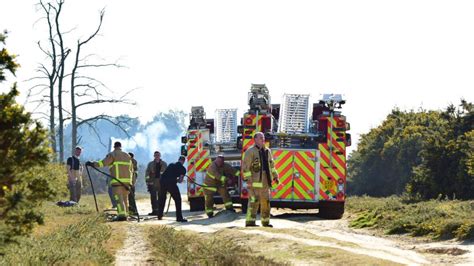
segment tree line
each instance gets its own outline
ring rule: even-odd
[[[393,109],[380,126],[372,129],[366,134],[361,136],[357,149],[353,152],[348,160],[349,193],[357,195],[384,196],[405,194],[415,199],[447,198],[466,199],[474,199],[474,112],[473,103],[461,99],[459,106],[449,105],[446,109],[435,111],[431,110],[403,111],[397,108]]]

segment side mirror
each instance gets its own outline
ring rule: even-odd
[[[237,127],[237,131],[239,134],[243,134],[244,130],[242,125],[240,125]]]
[[[346,131],[349,131],[351,127],[350,128],[350,123],[346,122]]]
[[[351,134],[346,134],[346,142],[345,140],[346,144],[346,147],[350,147],[352,142],[351,139]]]
[[[187,153],[187,147],[184,145],[182,145],[181,148],[181,155],[186,156],[187,156],[188,151]]]
[[[182,136],[181,138],[181,142],[182,144],[186,144],[187,142],[187,137],[186,136]]]

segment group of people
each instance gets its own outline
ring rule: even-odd
[[[265,135],[261,132],[257,132],[254,136],[254,145],[245,152],[242,163],[242,179],[247,182],[247,186],[249,190],[249,197],[245,223],[246,227],[256,226],[256,216],[259,209],[261,216],[261,224],[265,227],[273,227],[270,223],[270,190],[273,182],[278,183],[279,179],[274,163],[272,154],[270,149],[265,146]],[[213,197],[216,192],[221,196],[226,210],[233,211],[232,201],[228,192],[226,186],[231,177],[240,176],[240,171],[236,171],[230,164],[224,162],[224,156],[218,156],[207,170],[204,182],[205,212],[210,219],[214,216],[214,202]]]
[[[180,155],[178,162],[168,165],[165,161],[161,160],[161,153],[158,151],[154,151],[154,160],[148,163],[145,173],[145,179],[150,196],[152,211],[149,215],[156,215],[160,221],[163,216],[164,209],[166,201],[167,193],[170,193],[171,197],[175,201],[176,215],[176,220],[179,222],[188,222],[182,215],[182,201],[177,182],[182,183],[187,170],[183,165],[185,161],[185,157]]]
[[[278,174],[275,168],[272,153],[265,145],[265,136],[261,131],[254,135],[254,145],[245,152],[242,164],[242,179],[247,182],[249,193],[248,207],[245,224],[247,226],[256,226],[256,217],[259,207],[260,209],[262,226],[271,227],[270,220],[270,189],[273,182],[279,183]],[[96,162],[88,161],[85,166],[103,167],[108,166],[110,170],[110,185],[117,212],[116,221],[126,221],[128,214],[138,213],[134,196],[138,168],[133,153],[126,153],[122,151],[120,142],[115,142],[113,151],[108,154],[104,159]],[[181,222],[188,222],[182,215],[182,202],[177,182],[182,183],[187,170],[183,165],[186,157],[180,156],[177,162],[169,165],[161,159],[161,153],[157,150],[154,154],[154,160],[148,163],[145,174],[145,178],[151,201],[152,211],[149,215],[156,215],[160,221],[163,216],[167,193],[170,193],[175,203],[176,211],[176,221]],[[216,192],[221,195],[226,210],[233,211],[232,201],[227,190],[226,184],[233,178],[239,177],[240,173],[229,164],[224,162],[224,158],[221,154],[214,161],[208,169],[204,181],[205,212],[210,219],[214,216],[214,202],[213,197]],[[78,202],[80,198],[80,192],[82,184],[80,175],[81,169],[79,158],[82,149],[77,147],[73,156],[67,159],[70,195],[72,201]]]
[[[134,195],[138,171],[138,165],[133,153],[125,153],[120,142],[115,142],[113,151],[108,153],[104,159],[96,162],[90,161],[86,162],[85,166],[100,167],[109,167],[110,173],[108,180],[113,207],[117,209],[117,215],[113,221],[126,221],[129,214],[134,214],[138,213]],[[168,165],[163,161],[161,161],[159,152],[155,152],[155,159],[147,165],[146,178],[152,201],[152,214],[157,216],[161,220],[163,216],[165,202],[168,191],[175,202],[176,208],[176,216],[178,222],[188,222],[183,218],[181,208],[181,198],[177,183],[183,181],[186,170],[183,165],[185,161],[185,156],[180,156],[178,162]],[[68,177],[68,185],[70,193],[70,200],[78,203],[81,195],[82,179],[82,166],[79,159],[82,151],[82,147],[76,147],[73,156],[69,157],[66,164]]]

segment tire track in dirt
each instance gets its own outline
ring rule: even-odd
[[[250,234],[257,234],[264,237],[269,238],[273,238],[292,241],[301,243],[307,245],[333,248],[343,250],[351,253],[369,256],[372,257],[387,260],[398,263],[411,265],[416,264],[429,264],[430,262],[423,257],[419,255],[412,251],[403,251],[405,254],[405,256],[401,256],[397,254],[393,254],[382,249],[377,250],[342,246],[335,243],[311,239],[295,237],[287,234],[275,233],[257,230],[242,230],[243,233]]]
[[[125,244],[125,250],[118,253],[130,254],[127,256],[117,255],[117,265],[138,265],[149,264],[150,252],[151,247],[147,246],[146,237],[143,230],[144,226],[163,225],[173,226],[176,230],[186,230],[211,234],[223,229],[235,229],[245,234],[262,236],[262,243],[270,238],[286,241],[292,241],[306,245],[339,249],[349,253],[362,255],[408,265],[431,264],[443,264],[470,263],[472,259],[474,246],[464,246],[464,250],[472,251],[462,256],[436,256],[423,252],[423,246],[399,240],[390,239],[379,236],[373,236],[366,233],[348,228],[347,220],[326,220],[317,218],[310,214],[295,214],[290,212],[282,215],[280,210],[272,210],[272,214],[276,214],[272,219],[272,223],[275,227],[269,230],[256,228],[249,229],[244,227],[245,221],[245,216],[241,214],[229,213],[222,213],[209,220],[202,212],[189,213],[189,207],[184,199],[183,204],[183,214],[191,222],[182,224],[175,222],[173,202],[171,205],[170,212],[162,221],[154,220],[143,221],[139,224],[134,223],[129,226],[130,233]],[[147,213],[149,209],[149,202],[142,201],[137,204],[141,213]],[[304,233],[295,235],[284,231],[291,229]],[[121,260],[124,264],[119,264],[119,256]],[[133,257],[137,258],[131,261]]]

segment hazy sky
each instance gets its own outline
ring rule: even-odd
[[[393,107],[439,109],[462,98],[474,101],[474,1],[401,1],[314,1],[182,1],[66,0],[63,17],[63,30],[78,28],[68,35],[71,47],[77,37],[84,37],[94,29],[98,21],[98,11],[106,6],[106,12],[102,35],[88,46],[87,53],[96,53],[113,61],[119,58],[129,68],[118,70],[98,71],[94,74],[118,93],[134,88],[141,88],[132,97],[139,104],[135,107],[109,108],[112,113],[127,113],[148,121],[156,112],[173,109],[189,111],[192,105],[204,105],[209,117],[213,117],[215,108],[239,108],[239,114],[246,109],[247,94],[251,83],[267,83],[274,103],[280,103],[283,93],[309,93],[313,103],[323,93],[344,93],[347,100],[344,111],[352,125],[354,143],[359,135],[378,125]],[[44,40],[46,35],[44,21],[37,21],[43,15],[37,11],[32,0],[1,0],[0,29],[10,30],[7,45],[10,51],[19,55],[18,60],[22,66],[16,78],[9,78],[9,82],[0,85],[1,92],[15,80],[23,91],[31,85],[22,81],[34,75],[35,66],[44,59],[36,45],[37,40]],[[103,107],[86,110],[91,113],[103,112]]]

